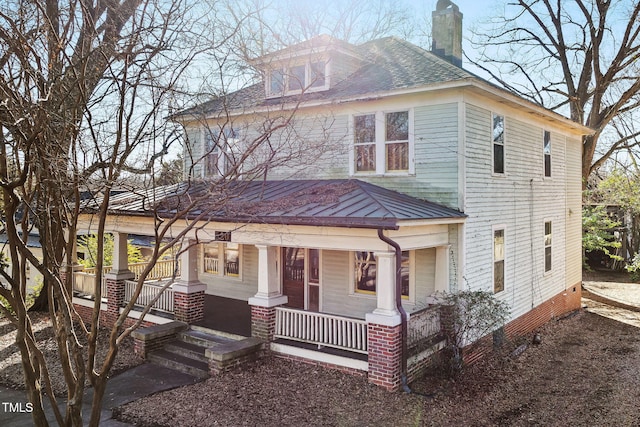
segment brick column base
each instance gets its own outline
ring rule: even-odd
[[[276,311],[275,307],[266,307],[251,305],[251,328],[252,336],[269,342],[273,341],[273,337],[275,333],[276,315]]]
[[[389,391],[396,391],[400,388],[401,382],[402,358],[402,325],[390,326],[368,323],[368,362],[369,364],[368,377],[369,382],[382,387]]]
[[[205,294],[204,290],[190,293],[174,292],[174,312],[175,320],[184,322],[190,324],[198,321],[204,319],[204,299]]]

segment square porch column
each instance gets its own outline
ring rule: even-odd
[[[370,382],[391,391],[397,391],[401,385],[402,355],[402,319],[395,302],[396,294],[396,265],[395,252],[376,252],[377,266],[377,281],[376,285],[377,303],[377,308],[371,313],[366,314],[368,334],[368,378]]]
[[[251,324],[252,336],[263,339],[267,341],[272,341],[275,332],[276,314],[276,306],[283,305],[288,302],[287,296],[282,295],[282,291],[280,286],[278,272],[278,254],[277,247],[273,247],[264,245],[255,245],[258,250],[258,291],[254,297],[250,298],[248,302],[251,307]]]
[[[175,320],[184,322],[190,324],[203,319],[204,315],[204,298],[206,285],[199,281],[198,268],[198,248],[194,240],[187,241],[188,246],[180,255],[181,268],[180,277],[172,286],[174,293],[174,314]]]
[[[128,252],[127,248],[128,240],[128,233],[113,232],[114,241],[112,269],[105,275],[107,306],[107,311],[104,315],[103,318],[107,326],[112,326],[116,321],[120,314],[120,308],[124,305],[125,295],[125,280],[134,280],[135,276],[128,268]]]
[[[435,293],[445,293],[450,291],[449,281],[450,267],[449,253],[451,246],[447,245],[445,246],[440,246],[436,247],[435,272],[434,284],[435,284]]]

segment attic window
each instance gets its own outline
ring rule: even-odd
[[[267,97],[272,97],[324,90],[328,89],[327,68],[327,62],[323,61],[315,61],[279,69],[275,69],[268,73],[268,79],[266,86],[268,94]]]

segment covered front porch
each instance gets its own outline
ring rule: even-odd
[[[393,390],[400,385],[400,368],[404,359],[412,357],[410,347],[418,348],[441,333],[439,308],[431,306],[433,293],[453,290],[458,278],[454,266],[459,255],[464,215],[451,209],[358,181],[320,182],[272,182],[260,183],[260,199],[252,217],[243,219],[238,212],[215,217],[185,233],[178,259],[179,269],[164,292],[173,305],[165,309],[176,319],[190,324],[207,323],[218,330],[224,327],[219,322],[233,325],[265,341],[271,352],[368,374],[372,382]],[[137,276],[125,262],[127,235],[153,229],[155,219],[137,213],[129,215],[121,214],[107,221],[107,227],[115,236],[116,247],[113,266],[105,276],[107,313],[117,314],[127,298],[126,285]],[[250,313],[250,329],[245,317],[225,317],[231,306],[215,309],[214,301],[226,301],[237,301],[235,312]],[[403,328],[407,329],[407,351],[403,350]],[[417,352],[415,362],[422,363],[424,352]],[[291,211],[274,210],[273,206],[284,207],[291,205]],[[267,203],[264,212],[260,213],[261,202]],[[409,312],[405,321],[400,311]]]

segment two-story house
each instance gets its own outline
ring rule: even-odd
[[[185,152],[185,184],[156,190],[166,194],[199,193],[216,179],[226,183],[224,201],[189,235],[195,244],[182,258],[182,279],[174,285],[176,318],[194,323],[207,309],[202,295],[213,295],[245,301],[251,306],[252,334],[268,341],[273,352],[368,374],[370,381],[390,389],[398,388],[408,360],[402,329],[428,307],[435,293],[479,289],[492,292],[511,307],[510,333],[530,332],[551,318],[579,308],[581,276],[581,137],[591,130],[490,83],[460,67],[462,15],[454,4],[433,12],[433,49],[429,51],[392,36],[355,45],[323,35],[254,60],[252,65],[263,74],[262,82],[173,115],[189,136]],[[153,218],[131,195],[114,196],[113,219],[107,224],[121,243],[129,233],[152,235]],[[411,355],[409,370],[420,363],[420,356]]]

